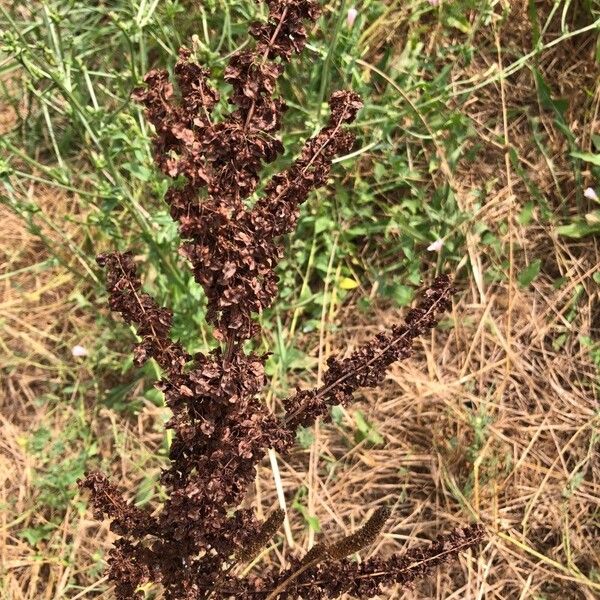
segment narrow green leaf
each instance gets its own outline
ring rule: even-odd
[[[600,167],[600,154],[595,154],[588,152],[584,152],[574,151],[569,154],[573,157]]]
[[[600,233],[600,225],[591,225],[583,221],[575,221],[566,225],[558,227],[556,231],[558,235],[571,238],[578,239],[594,234]]]
[[[156,480],[154,475],[146,475],[140,484],[140,485],[136,494],[135,501],[136,506],[141,507],[147,504],[151,500],[154,495]]]

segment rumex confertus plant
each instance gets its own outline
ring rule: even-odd
[[[261,169],[284,150],[275,133],[280,129],[284,102],[273,94],[284,64],[305,45],[305,23],[317,20],[318,4],[312,0],[268,0],[268,20],[250,26],[255,47],[238,51],[230,60],[223,77],[232,87],[230,112],[217,122],[212,113],[220,98],[209,82],[209,71],[195,62],[189,49],[181,48],[175,70],[176,87],[165,70],[153,70],[145,76],[146,86],[133,92],[155,129],[154,158],[161,170],[173,180],[166,196],[172,218],[179,223],[182,250],[207,298],[207,318],[220,345],[210,352],[190,356],[180,344],[170,338],[172,314],[143,291],[132,253],[100,254],[97,262],[106,269],[110,307],[136,328],[140,340],[133,351],[136,366],[153,357],[165,375],[157,384],[172,414],[167,426],[173,433],[169,454],[170,464],[160,476],[168,498],[153,511],[128,504],[113,484],[100,472],[88,473],[79,486],[90,491],[96,518],[112,518],[111,529],[119,536],[109,554],[109,576],[118,599],[141,597],[144,584],[160,583],[168,600],[227,598],[274,600],[278,598],[335,598],[344,593],[367,599],[393,584],[406,585],[461,550],[476,545],[483,533],[476,524],[438,538],[430,547],[410,550],[406,554],[355,562],[348,557],[375,541],[390,513],[381,506],[356,533],[316,544],[302,558],[293,558],[285,571],[267,566],[259,575],[236,576],[236,566],[251,561],[270,541],[282,524],[285,512],[276,509],[261,523],[250,508],[241,507],[258,465],[269,448],[285,455],[293,448],[295,430],[328,415],[329,406],[349,403],[356,389],[380,385],[389,365],[410,355],[412,341],[435,326],[438,315],[450,306],[451,285],[448,277],[438,277],[425,292],[419,305],[408,312],[405,322],[380,335],[344,359],[330,358],[320,387],[297,391],[284,401],[284,415],[272,415],[258,398],[266,383],[264,367],[267,355],[249,351],[246,343],[261,333],[256,316],[272,304],[277,292],[276,266],[282,255],[281,236],[294,230],[300,207],[311,191],[327,182],[333,157],[351,149],[355,138],[343,126],[353,120],[363,104],[352,91],[337,91],[331,96],[329,121],[317,135],[306,142],[292,166],[274,175],[251,207],[246,200],[259,188]]]

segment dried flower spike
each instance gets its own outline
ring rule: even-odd
[[[110,552],[108,573],[118,600],[141,597],[141,586],[160,582],[167,600],[201,600],[211,598],[255,600],[278,597],[333,598],[346,589],[365,599],[390,582],[413,578],[427,570],[410,567],[404,558],[354,564],[345,558],[373,542],[386,522],[388,511],[380,508],[359,531],[333,543],[326,541],[292,564],[291,571],[280,574],[276,567],[265,568],[262,576],[249,578],[234,575],[236,564],[253,560],[278,531],[285,514],[277,509],[263,523],[244,504],[258,464],[270,448],[284,454],[291,450],[297,426],[310,424],[335,403],[349,404],[356,389],[379,385],[391,363],[409,356],[413,339],[431,329],[450,302],[451,286],[448,277],[438,277],[403,323],[343,359],[331,358],[321,387],[297,392],[285,402],[286,413],[281,419],[270,413],[259,398],[267,382],[264,368],[267,355],[245,351],[245,341],[261,333],[256,316],[273,303],[277,292],[276,266],[282,255],[281,236],[294,230],[301,205],[314,189],[327,183],[334,156],[350,151],[355,139],[344,126],[354,120],[363,103],[352,91],[337,91],[331,95],[329,120],[316,136],[307,141],[290,167],[272,177],[251,209],[244,201],[257,190],[263,166],[284,150],[277,135],[285,102],[274,93],[285,63],[305,46],[305,23],[316,20],[319,6],[311,0],[268,0],[269,17],[249,28],[255,44],[232,55],[223,77],[232,87],[231,112],[218,122],[212,113],[220,97],[209,83],[210,72],[194,61],[191,50],[181,48],[172,83],[166,70],[156,68],[145,76],[145,86],[133,92],[156,131],[153,142],[155,163],[172,181],[165,198],[183,239],[181,250],[208,300],[207,319],[221,345],[209,353],[190,356],[180,343],[171,339],[172,313],[144,293],[132,252],[103,254],[96,260],[105,268],[110,307],[136,328],[140,340],[133,350],[136,366],[153,357],[163,369],[164,377],[157,383],[172,414],[166,426],[173,431],[168,464],[160,476],[168,499],[146,511],[127,503],[105,476],[92,471],[78,485],[90,492],[95,517],[112,519],[111,529],[120,536]],[[475,530],[441,541],[453,550],[476,543]],[[336,576],[323,583],[324,569],[331,569]]]

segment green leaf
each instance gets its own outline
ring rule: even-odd
[[[403,285],[396,285],[394,291],[393,296],[396,303],[401,307],[409,305],[413,299],[414,295],[414,291],[411,287]]]
[[[32,435],[28,442],[28,450],[33,453],[37,454],[41,453],[49,447],[52,438],[51,433],[48,429],[44,427],[39,427]]]
[[[589,224],[583,221],[578,220],[563,226],[558,227],[556,231],[558,235],[571,238],[578,239],[594,234],[600,233],[600,224]]]
[[[135,502],[136,506],[141,507],[147,504],[151,500],[154,495],[155,490],[156,478],[154,475],[147,475],[141,482],[135,497]]]
[[[367,421],[364,415],[361,411],[355,411],[354,418],[357,429],[354,436],[356,443],[359,443],[365,441],[369,444],[374,445],[382,445],[384,442],[384,438],[375,428],[372,424]]]
[[[296,432],[296,440],[299,445],[304,449],[308,449],[314,443],[315,439],[314,433],[312,428],[308,428],[300,426]]]
[[[449,16],[446,21],[448,26],[452,27],[462,32],[462,33],[469,34],[471,30],[471,27],[469,23],[464,17],[460,18],[453,16]]]
[[[154,404],[155,406],[160,407],[165,406],[164,398],[164,394],[159,390],[153,387],[144,392],[144,397]]]
[[[302,505],[302,500],[306,494],[306,488],[302,487],[299,491],[296,496],[293,502],[292,507],[299,512],[302,516],[308,527],[317,533],[319,533],[321,530],[319,519],[315,516],[310,514],[306,506]]]
[[[339,405],[334,405],[331,409],[331,416],[332,420],[336,425],[341,426],[343,422],[344,416],[344,409]]]
[[[25,528],[20,533],[19,531],[18,536],[27,541],[32,546],[36,546],[40,542],[49,538],[54,530],[58,527],[52,523],[47,523],[36,527]]]
[[[318,518],[315,516],[309,515],[305,517],[310,529],[314,530],[317,534],[321,531],[320,522]]]
[[[538,275],[540,271],[541,265],[541,259],[536,259],[527,266],[518,276],[518,280],[520,285],[524,287],[528,286]]]
[[[576,158],[581,160],[595,165],[600,167],[600,154],[595,154],[588,152],[583,152],[575,151],[570,153],[571,157]]]
[[[535,205],[532,201],[526,203],[521,211],[517,217],[517,220],[520,225],[525,226],[529,224],[532,218]]]
[[[561,333],[554,341],[553,339],[552,346],[553,350],[556,351],[560,350],[564,345],[568,338],[567,334],[565,333]]]
[[[292,347],[287,349],[284,361],[283,359],[284,369],[304,371],[313,368],[318,362],[317,358],[310,356],[298,348]]]
[[[381,163],[375,163],[373,170],[376,181],[383,181],[388,174],[389,168],[388,166]]]
[[[359,299],[357,305],[359,310],[364,313],[368,313],[371,309],[372,308],[372,304],[371,299],[367,297],[364,297]]]
[[[332,230],[335,228],[335,223],[332,219],[327,216],[320,216],[315,221],[315,233],[317,234],[321,233],[325,231]]]
[[[552,283],[553,288],[555,289],[559,289],[565,285],[569,280],[567,277],[562,276],[555,279]]]
[[[147,182],[151,180],[153,176],[153,171],[146,166],[141,164],[133,163],[123,163],[123,167],[130,172],[132,176],[144,182]]]
[[[553,110],[558,118],[559,116],[561,120],[564,120],[564,116],[568,106],[568,102],[562,98],[553,98],[551,89],[544,79],[542,75],[538,69],[534,67],[533,72],[536,83],[538,94],[542,107],[547,110]]]
[[[528,12],[529,18],[531,25],[531,31],[533,43],[533,47],[537,47],[540,41],[540,27],[538,14],[536,4],[534,0],[528,0]]]

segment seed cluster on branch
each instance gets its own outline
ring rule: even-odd
[[[318,4],[310,0],[268,0],[269,17],[249,28],[256,44],[231,56],[224,77],[232,86],[230,113],[218,121],[212,115],[220,97],[210,84],[208,70],[195,62],[190,50],[181,48],[172,83],[166,70],[152,70],[132,96],[145,107],[147,118],[154,127],[154,155],[157,166],[172,180],[166,196],[172,218],[178,222],[182,240],[181,250],[208,299],[207,317],[221,346],[206,354],[189,355],[171,336],[172,313],[144,293],[132,253],[100,254],[97,262],[105,268],[110,307],[136,328],[140,341],[133,350],[136,366],[153,357],[165,373],[158,385],[172,414],[166,426],[173,432],[168,465],[160,476],[168,499],[151,510],[129,505],[103,474],[92,471],[79,485],[90,492],[96,518],[111,518],[111,529],[119,536],[110,553],[108,574],[119,600],[143,597],[141,585],[160,583],[168,600],[201,600],[209,598],[333,598],[346,591],[367,599],[392,583],[407,583],[428,569],[408,564],[416,558],[430,564],[480,541],[479,529],[458,531],[426,550],[415,550],[404,557],[355,563],[347,558],[373,542],[384,526],[389,512],[380,508],[362,529],[338,541],[319,544],[282,574],[273,567],[258,577],[237,577],[231,573],[238,564],[250,561],[273,539],[285,515],[278,509],[262,522],[243,504],[259,463],[270,448],[284,455],[291,450],[298,425],[310,425],[333,404],[348,404],[357,389],[379,385],[391,363],[409,356],[413,339],[431,329],[450,304],[451,280],[443,276],[436,279],[402,325],[396,325],[344,359],[329,359],[322,387],[297,392],[285,401],[285,415],[273,415],[259,399],[267,383],[264,368],[267,356],[244,350],[244,342],[261,334],[256,316],[273,303],[277,292],[276,267],[282,256],[281,236],[294,230],[301,205],[313,190],[327,182],[334,156],[350,151],[355,138],[343,127],[354,120],[363,103],[352,91],[337,91],[330,97],[330,119],[317,135],[306,142],[291,166],[267,181],[262,194],[250,208],[247,200],[257,189],[263,167],[284,150],[276,134],[281,125],[284,101],[273,94],[285,63],[305,46],[305,23],[317,20]]]
[[[358,563],[346,558],[341,559],[329,558],[325,555],[320,561],[313,561],[307,569],[305,560],[295,560],[284,573],[272,574],[243,581],[232,578],[223,586],[223,590],[233,598],[244,600],[295,600],[299,598],[303,600],[331,600],[345,594],[362,599],[373,598],[392,586],[410,587],[417,579],[422,578],[433,572],[435,568],[455,558],[458,553],[474,547],[484,539],[486,530],[480,525],[474,525],[456,529],[447,535],[438,536],[429,546],[413,548],[401,555],[395,554],[386,559],[374,557]]]

